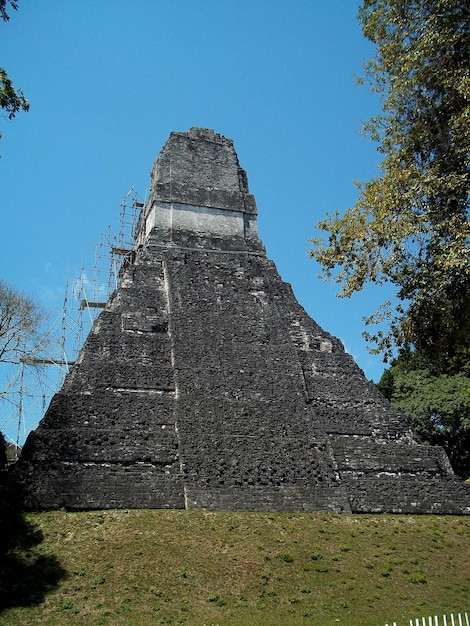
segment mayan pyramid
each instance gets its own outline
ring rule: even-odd
[[[231,140],[203,128],[171,133],[151,172],[151,193],[138,222],[135,252],[122,272],[122,280],[94,325],[61,390],[54,397],[38,428],[29,435],[15,470],[27,509],[183,508],[194,509],[286,511],[470,513],[470,487],[455,477],[442,448],[420,445],[404,416],[392,409],[346,352],[339,340],[321,329],[297,302],[290,286],[282,281],[273,262],[268,259],[257,231],[257,208]]]

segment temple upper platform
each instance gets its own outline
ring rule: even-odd
[[[192,127],[188,132],[172,132],[155,162],[151,174],[151,188],[150,197],[142,216],[138,235],[139,245],[145,245],[153,231],[159,241],[168,244],[227,249],[245,251],[265,251],[258,237],[256,203],[253,195],[249,193],[246,171],[241,168],[232,140],[222,136],[209,129]]]

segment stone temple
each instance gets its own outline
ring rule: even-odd
[[[122,271],[122,279],[92,329],[61,390],[54,397],[38,428],[30,434],[14,471],[28,509],[178,508],[224,510],[432,513],[470,514],[470,487],[454,475],[443,449],[419,444],[405,416],[392,409],[334,337],[322,330],[297,302],[290,286],[282,281],[273,262],[268,259],[257,231],[257,208],[231,140],[203,128],[171,133],[151,172],[151,193],[139,219],[134,254]]]

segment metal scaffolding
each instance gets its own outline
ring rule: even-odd
[[[93,252],[87,255],[91,262],[77,270],[77,274],[66,282],[62,308],[45,332],[50,338],[48,354],[22,359],[18,365],[11,369],[5,388],[0,397],[0,431],[4,433],[8,442],[18,451],[30,431],[35,428],[47,409],[52,397],[61,387],[70,368],[74,363],[95,321],[106,304],[112,292],[119,286],[123,264],[131,262],[135,251],[135,233],[139,215],[145,203],[141,200],[136,190],[132,187],[122,199],[118,230],[115,235],[110,227],[101,237]]]

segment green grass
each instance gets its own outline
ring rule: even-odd
[[[421,516],[235,513],[191,511],[123,510],[73,513],[60,511],[25,515],[20,537],[9,548],[9,560],[0,563],[4,610],[0,613],[1,626],[37,624],[139,626],[159,624],[232,625],[341,624],[351,626],[383,625],[395,621],[406,625],[411,617],[469,610],[470,586],[470,518],[445,516]]]

